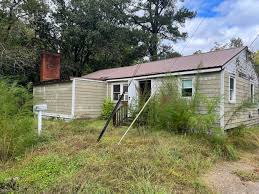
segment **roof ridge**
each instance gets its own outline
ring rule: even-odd
[[[227,48],[225,49],[213,50],[201,53],[194,54],[183,56],[181,57],[187,57],[197,55],[208,54],[209,53],[220,52],[229,50],[240,49],[242,48],[243,49],[248,46],[240,46],[242,47],[237,47]]]
[[[131,66],[146,64],[149,63],[153,63],[157,62],[166,61],[173,60],[178,58],[189,57],[194,56],[207,54],[216,52],[220,52],[228,50],[241,49],[241,48],[243,49],[248,46],[243,46],[241,47],[234,47],[225,49],[210,51],[197,54],[192,54],[183,56],[168,58],[169,59],[164,59],[153,61],[149,61],[142,63],[138,63],[134,65]]]

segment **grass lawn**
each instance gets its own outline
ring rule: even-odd
[[[205,193],[210,192],[203,183],[199,177],[214,165],[216,161],[225,159],[226,152],[230,153],[230,159],[235,159],[239,151],[251,151],[258,148],[259,143],[259,129],[250,129],[248,135],[249,141],[245,141],[246,137],[240,136],[236,137],[232,136],[227,138],[228,145],[221,143],[222,140],[216,138],[212,141],[202,136],[194,135],[178,135],[163,131],[148,131],[132,129],[123,141],[121,145],[117,144],[126,128],[119,128],[109,129],[105,135],[101,143],[97,144],[96,140],[104,124],[104,121],[96,120],[78,120],[73,122],[53,121],[44,121],[45,128],[41,141],[38,145],[27,152],[26,155],[4,164],[0,162],[0,183],[5,181],[13,177],[18,177],[18,191],[30,193],[40,192],[53,193],[156,193],[192,192]]]

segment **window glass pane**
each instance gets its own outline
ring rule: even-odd
[[[191,97],[192,95],[192,88],[188,88],[186,89],[182,89],[182,96],[185,97]]]
[[[120,93],[120,85],[113,85],[113,92],[116,92]]]
[[[124,96],[124,100],[127,101],[128,101],[128,95],[126,93]]]
[[[229,100],[231,101],[235,100],[235,78],[230,77],[229,93]]]
[[[234,78],[230,78],[230,89],[234,89]]]
[[[123,92],[126,92],[127,94],[128,90],[128,85],[123,85]]]
[[[230,89],[230,100],[233,100],[234,92],[234,91]]]
[[[119,100],[119,98],[120,94],[118,93],[114,93],[113,96],[113,100]]]
[[[251,93],[250,91],[251,97],[252,104],[254,101],[254,86],[255,85],[251,84],[251,89],[250,87]]]
[[[182,80],[182,88],[192,88],[192,80]]]

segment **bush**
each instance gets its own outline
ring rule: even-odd
[[[34,144],[36,137],[34,130],[34,121],[32,113],[32,97],[28,90],[15,84],[9,84],[5,81],[0,81],[0,102],[2,102],[0,105],[0,160],[5,160],[22,154],[26,149]]]
[[[106,119],[108,119],[114,108],[114,104],[112,100],[110,98],[106,98],[103,103],[102,108],[101,118]]]
[[[216,134],[209,137],[209,140],[216,155],[217,155],[225,159],[230,160],[234,160],[238,159],[237,154],[237,152],[234,146],[228,142],[228,137],[226,135],[222,134]]]
[[[178,89],[178,82],[173,78],[169,78],[163,82],[162,86],[159,91],[152,99],[146,108],[141,117],[138,121],[145,121],[144,125],[151,127],[151,128],[162,129],[174,132],[206,132],[212,130],[215,126],[218,116],[216,110],[219,104],[219,98],[210,99],[206,97],[199,93],[199,80],[197,76],[196,81],[196,91],[192,98],[183,98],[180,93]],[[136,112],[142,107],[143,103],[139,103],[138,109]]]
[[[257,130],[259,129],[249,128],[244,126],[240,126],[229,131],[228,135],[229,139],[229,142],[239,149],[249,151],[253,151],[259,148],[259,138]]]

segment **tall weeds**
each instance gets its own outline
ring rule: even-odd
[[[179,90],[179,79],[170,77],[163,81],[162,85],[157,93],[153,96],[151,101],[147,107],[139,120],[139,125],[144,125],[152,128],[184,133],[189,132],[206,132],[211,130],[216,127],[216,123],[218,120],[219,116],[217,112],[217,109],[219,105],[219,98],[209,98],[199,92],[199,78],[198,75],[195,79],[195,91],[192,97],[182,97],[181,93]],[[138,107],[134,112],[138,112],[138,108],[142,107],[143,102],[140,102],[137,107]]]
[[[10,84],[5,81],[0,81],[0,127],[0,160],[7,160],[13,157],[20,155],[29,147],[34,143],[36,136],[33,127],[33,121],[34,123],[32,112],[32,97],[26,88],[21,87],[14,84]]]

